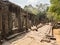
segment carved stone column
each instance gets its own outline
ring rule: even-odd
[[[17,9],[17,13],[16,13],[18,20],[18,30],[21,31],[21,13],[20,15],[21,11],[19,10],[22,10],[18,7]]]

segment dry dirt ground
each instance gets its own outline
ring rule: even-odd
[[[54,29],[54,35],[56,38],[57,44],[60,45],[60,29]]]
[[[49,25],[44,25],[44,26],[38,29],[38,31],[31,31],[24,36],[23,38],[19,39],[20,37],[16,40],[12,42],[13,41],[8,41],[3,44],[4,45],[55,45],[56,41],[48,39],[47,37],[46,39],[46,35],[49,34],[50,29],[51,30]],[[42,39],[47,40],[42,42],[41,41]],[[54,29],[54,31],[55,31],[55,30]],[[55,32],[54,33],[55,35]],[[49,40],[50,40],[50,41],[49,42]]]

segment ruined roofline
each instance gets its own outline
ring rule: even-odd
[[[33,15],[36,15],[32,13],[31,13],[27,11],[26,11],[18,5],[14,3],[9,1],[10,0],[7,0],[6,4],[5,3],[5,1],[2,1],[0,0],[3,5],[5,5],[9,6],[10,5],[14,5],[12,6],[20,8],[22,12]]]
[[[10,0],[0,0],[0,1],[4,2],[8,2]]]
[[[9,4],[22,8],[20,6],[14,3],[9,1],[10,0],[0,0],[0,3],[6,5],[11,5]]]

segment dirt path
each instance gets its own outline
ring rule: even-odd
[[[54,29],[54,35],[56,38],[57,44],[60,45],[60,29]]]
[[[31,31],[28,33],[27,34],[24,38],[18,40],[11,43],[13,44],[10,45],[55,45],[53,44],[50,42],[51,43],[45,42],[40,42],[43,38],[44,40],[47,33],[48,35],[50,28],[50,26],[48,25],[46,25],[38,29],[38,31]]]
[[[46,38],[46,35],[48,35],[51,27],[48,25],[44,25],[44,26],[38,29],[38,31],[31,31],[24,36],[24,37],[20,39],[16,39],[18,40],[11,42],[6,43],[8,44],[4,43],[7,45],[7,44],[14,45],[54,45],[55,41],[56,40],[52,41],[54,40],[50,40],[50,42],[46,41],[42,41],[41,43],[41,40],[46,39],[44,40],[48,40],[50,39]]]

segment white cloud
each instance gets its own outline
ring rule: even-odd
[[[23,8],[25,5],[29,5],[30,4],[34,6],[37,4],[40,4],[41,2],[44,3],[48,3],[49,5],[49,0],[9,0],[12,2],[17,4]]]
[[[33,4],[38,2],[38,0],[28,0],[27,3]]]
[[[37,0],[29,0],[27,1],[32,3],[34,2],[37,2]]]

